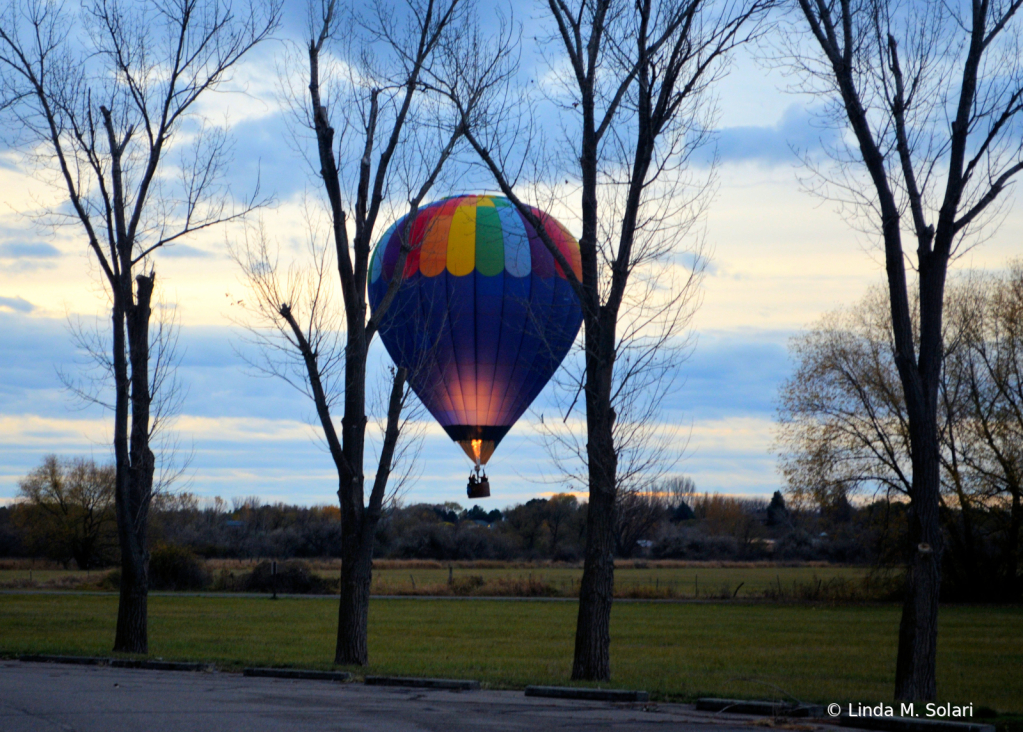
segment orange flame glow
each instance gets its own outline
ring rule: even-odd
[[[482,440],[480,439],[471,440],[471,445],[477,466],[480,462],[481,456]]]

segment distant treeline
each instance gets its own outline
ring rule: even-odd
[[[905,503],[881,500],[857,507],[843,498],[824,506],[800,511],[790,510],[780,492],[769,501],[695,493],[691,480],[686,491],[666,489],[622,496],[617,510],[616,547],[618,556],[694,560],[826,561],[896,568],[907,547]],[[376,531],[375,558],[450,560],[581,561],[585,538],[587,504],[570,494],[558,494],[498,510],[449,504],[388,505]],[[255,497],[234,500],[202,499],[186,492],[158,496],[151,509],[150,538],[153,547],[176,547],[198,557],[231,559],[340,557],[342,527],[338,507],[267,504]],[[22,482],[21,500],[0,509],[0,557],[40,557],[83,568],[107,567],[117,562],[111,469],[86,461],[49,458]],[[995,508],[974,511],[969,519],[975,530],[970,546],[957,539],[964,518],[951,509],[944,515],[950,538],[946,547],[943,593],[946,600],[995,601],[1014,599],[1002,578],[1004,542],[995,529],[1003,523]]]

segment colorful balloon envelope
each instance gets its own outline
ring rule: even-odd
[[[497,445],[533,401],[561,363],[575,339],[583,317],[579,301],[566,276],[533,227],[506,198],[494,196],[465,195],[441,200],[419,209],[408,233],[411,249],[406,259],[402,284],[381,321],[380,336],[395,363],[408,369],[410,385],[428,410],[478,467],[488,461]],[[407,216],[394,224],[378,241],[371,260],[368,291],[371,308],[377,310],[394,275]],[[532,210],[581,282],[581,261],[578,243],[554,217]]]

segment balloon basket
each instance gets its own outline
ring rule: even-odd
[[[467,486],[467,495],[469,499],[487,498],[491,496],[489,481],[485,473],[480,475],[478,467],[474,472],[470,474]]]

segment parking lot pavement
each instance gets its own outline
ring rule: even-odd
[[[485,690],[461,692],[367,686],[363,684],[244,677],[239,674],[161,671],[5,661],[0,662],[0,729],[4,732],[48,732],[52,730],[83,732],[261,732],[268,729],[295,732],[330,730],[416,731],[521,730],[540,732],[547,730],[703,730],[707,732],[750,731],[749,720],[695,712],[690,706],[673,704],[617,704],[525,697],[522,692]]]

